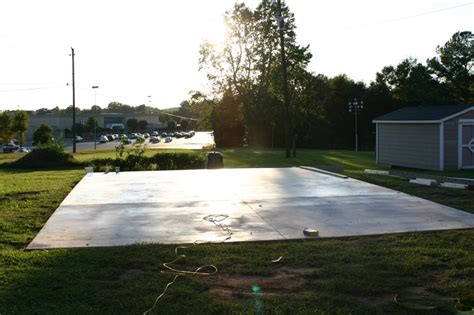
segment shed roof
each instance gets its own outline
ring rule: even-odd
[[[428,106],[406,107],[397,110],[375,118],[373,122],[377,123],[392,122],[431,122],[435,123],[440,122],[461,114],[470,110],[474,110],[474,105],[463,105],[447,106],[441,105],[443,106]]]

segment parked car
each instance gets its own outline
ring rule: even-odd
[[[6,153],[11,153],[17,151],[19,148],[20,147],[12,142],[9,143],[3,146],[3,152]]]
[[[137,134],[136,133],[132,133],[127,137],[132,140],[133,140],[137,138]]]
[[[157,131],[153,131],[151,135],[154,136],[159,136],[159,133]]]
[[[165,138],[169,135],[165,132],[164,132],[161,134],[161,138]]]
[[[167,143],[172,142],[172,138],[168,136],[168,137],[165,138],[165,143]]]
[[[75,142],[83,142],[84,140],[84,138],[80,136],[75,136]]]
[[[148,133],[144,133],[143,136],[145,139],[148,138],[150,138],[150,134]]]
[[[103,135],[101,135],[99,139],[99,143],[105,143],[109,142],[109,140],[107,136]]]
[[[161,139],[160,138],[156,136],[152,136],[150,139],[150,143],[160,143]]]
[[[31,151],[31,150],[25,147],[19,147],[19,149],[15,152],[23,153],[27,153]]]

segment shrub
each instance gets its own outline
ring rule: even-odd
[[[46,144],[51,141],[52,137],[52,129],[46,124],[42,124],[34,131],[33,136],[33,140],[38,144]]]
[[[94,167],[94,171],[104,171],[107,166],[111,172],[115,167],[119,167],[123,171],[132,171],[155,170],[171,170],[194,169],[199,169],[204,168],[204,158],[203,154],[189,153],[158,153],[151,157],[140,155],[129,154],[126,159],[111,159],[113,158],[96,159],[89,162],[90,166]]]

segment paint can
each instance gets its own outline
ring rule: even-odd
[[[304,228],[303,230],[303,234],[306,236],[312,237],[316,237],[319,236],[319,231],[315,229],[309,228]]]

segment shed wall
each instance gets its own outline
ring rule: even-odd
[[[439,170],[439,124],[411,124],[379,123],[378,146],[378,160],[379,164],[425,169]]]

